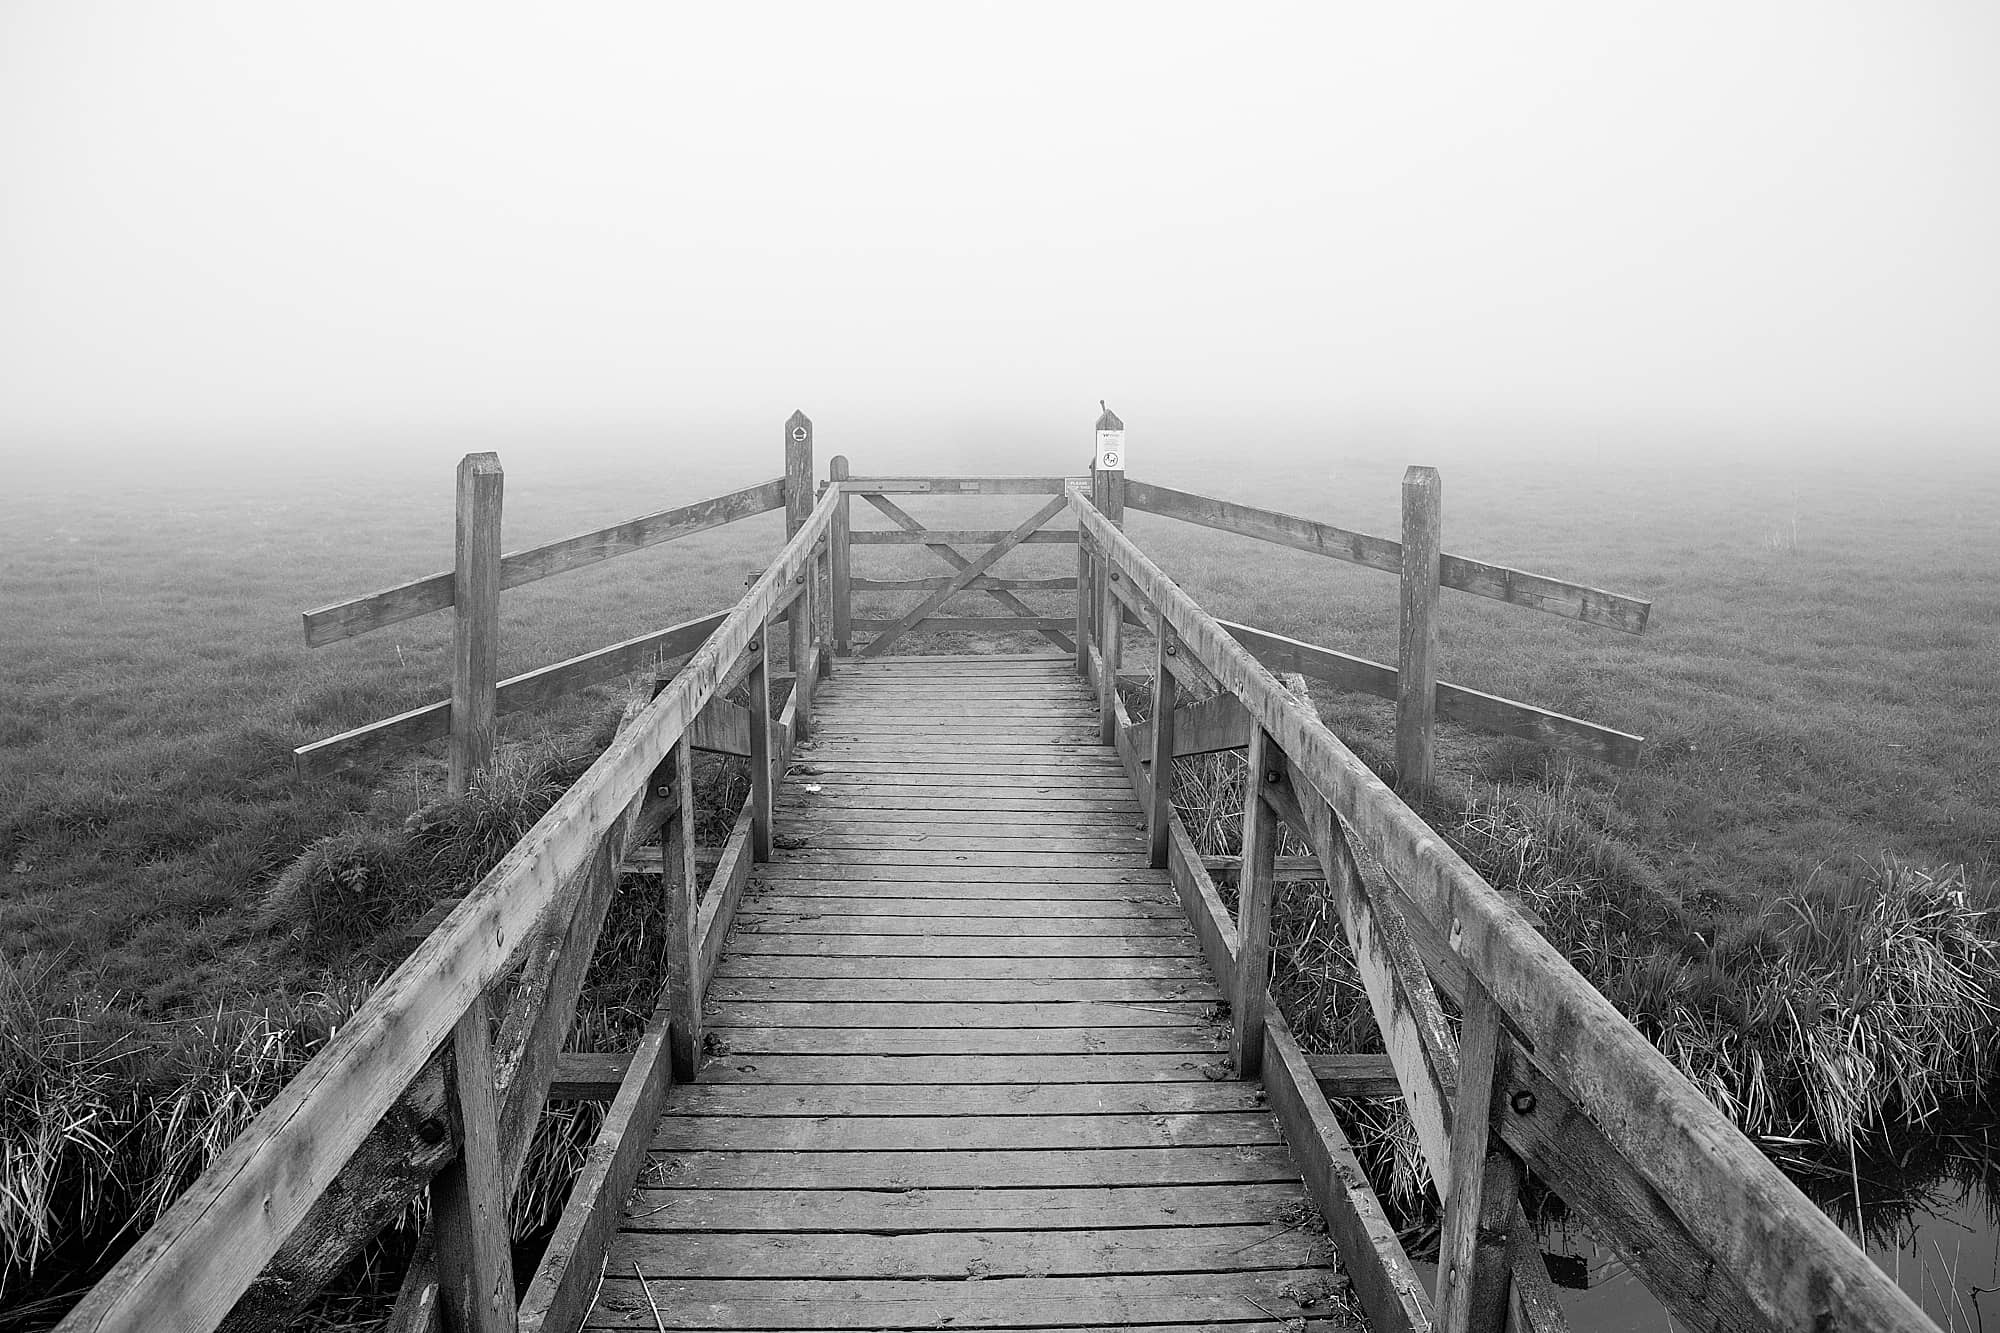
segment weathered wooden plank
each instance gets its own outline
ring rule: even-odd
[[[1780,1329],[1812,1329],[1816,1320],[1917,1331],[1927,1323],[1915,1304],[1789,1182],[1507,903],[1386,788],[1334,735],[1101,515],[1072,501],[1086,534],[1161,606],[1176,631],[1272,734],[1320,798],[1338,807],[1365,848],[1430,920],[1450,923],[1460,957],[1548,1067],[1561,1070],[1569,1091],[1624,1157],[1662,1191],[1716,1259],[1738,1276],[1753,1307]]]
[[[715,986],[728,979],[734,984],[756,980],[834,981],[851,979],[876,988],[892,980],[896,985],[921,986],[936,981],[974,985],[1005,982],[1038,983],[1060,998],[1070,996],[1067,986],[1113,986],[1140,979],[1160,980],[1191,988],[1188,997],[1208,998],[1213,984],[1202,960],[1196,957],[918,957],[754,955],[731,953],[717,970]],[[1078,993],[1072,998],[1114,998]],[[1128,993],[1116,998],[1137,998]]]
[[[472,1003],[517,955],[565,876],[575,871],[661,761],[719,678],[724,665],[742,651],[778,593],[805,560],[832,512],[829,500],[670,684],[385,982],[317,1055],[87,1295],[63,1323],[68,1331],[215,1325]]]
[[[1305,1056],[1309,1070],[1327,1099],[1378,1098],[1395,1098],[1403,1095],[1393,1064],[1387,1055],[1367,1055],[1314,1053]]]
[[[655,666],[661,662],[697,650],[726,617],[726,611],[670,626],[501,681],[495,691],[495,713],[505,715],[541,706],[584,687]],[[448,700],[418,708],[294,749],[295,763],[302,777],[318,776],[385,753],[445,737],[449,733],[451,706]]]
[[[715,1036],[726,1041],[729,1058],[756,1057],[760,1055],[949,1056],[1027,1054],[1150,1053],[1221,1054],[1225,1048],[1221,1035],[1206,1027],[1184,1026],[1159,1028],[1084,1029],[833,1028],[734,1028]]]
[[[1006,530],[992,529],[925,529],[918,531],[867,529],[855,529],[849,534],[853,545],[948,545],[952,546],[989,545],[1006,537]],[[1078,540],[1074,529],[1045,530],[1026,536],[1021,545],[1071,544]]]
[[[1158,1323],[1232,1328],[1255,1311],[1267,1311],[1271,1326],[1293,1318],[1321,1323],[1337,1285],[1324,1271],[1308,1268],[1222,1273],[988,1279],[970,1282],[796,1280],[775,1282],[668,1278],[649,1282],[651,1301],[637,1279],[607,1276],[587,1327],[653,1330],[652,1304],[675,1310],[680,1328],[751,1329],[1009,1328],[1027,1333],[1039,1326],[1073,1328]],[[1301,1325],[1305,1333],[1321,1333],[1310,1324]]]
[[[938,1055],[916,1060],[890,1055],[794,1055],[724,1056],[704,1066],[703,1081],[710,1083],[852,1084],[1091,1083],[1176,1082],[1228,1077],[1222,1060],[1195,1053],[1113,1053],[1085,1055],[1064,1054]]]
[[[743,757],[751,754],[750,709],[721,698],[712,698],[704,707],[688,730],[687,739],[693,748]]]
[[[1162,1022],[1204,1017],[1221,995],[1211,981],[1184,968],[1175,976],[1110,977],[1096,974],[1061,978],[1036,973],[1018,979],[905,975],[899,966],[894,976],[864,974],[848,977],[721,976],[711,985],[710,998],[721,1004],[733,1001],[783,1002],[791,1008],[785,1021],[799,1023],[803,1006],[854,1004],[901,1007],[943,1004],[971,1004],[989,1007],[988,1022],[1031,1021],[998,1011],[1030,1010],[1050,1022],[1064,1019],[1067,1026],[1104,1012],[1107,1005],[1123,1006],[1131,1016]],[[1118,1022],[1130,1021],[1126,1015],[1112,1015]]]
[[[803,1151],[767,1153],[723,1150],[654,1153],[655,1177],[680,1187],[754,1189],[811,1187],[837,1189],[894,1187],[904,1189],[961,1188],[982,1184],[986,1188],[1197,1184],[1297,1179],[1297,1173],[1282,1145],[1256,1144],[1231,1146],[1053,1151],[1040,1149],[855,1152]]]
[[[1174,920],[1157,918],[1084,918],[1057,920],[1029,917],[900,917],[896,916],[846,917],[799,914],[763,914],[746,904],[737,921],[737,934],[867,935],[885,937],[908,935],[935,938],[951,936],[1043,938],[1177,936],[1185,933],[1185,924]]]
[[[1165,904],[1173,903],[1172,893],[1162,885],[1135,885],[1120,880],[1015,882],[1003,880],[958,881],[915,878],[861,881],[809,877],[806,866],[772,865],[759,877],[769,891],[809,900],[866,897],[880,900],[935,899],[966,903],[981,899],[1041,903],[1069,903],[1059,911],[1086,911],[1080,904],[1095,902]],[[1015,914],[1014,908],[992,910],[985,914]],[[1113,907],[1111,914],[1130,915],[1123,908]]]
[[[849,536],[851,525],[851,503],[841,484],[849,478],[851,464],[845,455],[835,455],[829,462],[829,486],[838,493],[835,515],[829,529],[828,556],[831,627],[835,652],[843,658],[851,653],[852,580]]]
[[[721,1001],[713,1006],[712,1025],[718,1029],[782,1027],[823,1028],[1047,1029],[1051,1028],[1196,1027],[1205,1025],[1217,1012],[1214,1000],[1180,998],[1089,1000],[1036,996],[999,1000],[949,992],[924,999],[876,999],[802,1000],[760,996]]]
[[[621,1208],[646,1160],[646,1126],[657,1120],[660,1102],[671,1079],[667,1014],[663,1009],[653,1016],[565,1203],[563,1213],[520,1306],[520,1333],[556,1333],[577,1327],[594,1298],[604,1256],[617,1227]]]
[[[1078,1229],[1100,1227],[1218,1226],[1292,1222],[1304,1197],[1297,1179],[1275,1181],[1174,1186],[837,1191],[784,1188],[765,1191],[640,1188],[620,1224],[629,1231],[689,1232],[706,1231],[816,1233],[854,1231],[903,1234],[966,1231]],[[1157,1097],[1185,1088],[1209,1092],[1240,1084],[1135,1084],[1133,1091]],[[927,1088],[854,1089],[858,1093],[922,1096]],[[1084,1085],[1055,1090],[1074,1094],[1112,1085]],[[750,1088],[759,1096],[788,1094],[790,1090]],[[703,1088],[705,1092],[739,1091],[726,1086]]]
[[[1124,936],[1004,936],[1000,935],[935,937],[892,935],[802,934],[773,931],[748,931],[732,942],[732,955],[788,955],[981,958],[1064,957],[1072,958],[1199,957],[1195,942],[1183,936],[1164,935]]]
[[[1067,630],[1071,624],[1065,617],[1028,616],[960,617],[932,617],[924,622],[927,632],[988,633],[997,634],[1033,632],[1047,635]],[[896,624],[896,618],[855,616],[850,621],[854,629],[881,633]]]
[[[815,1236],[808,1246],[772,1233],[671,1236],[644,1232],[626,1233],[613,1248],[609,1272],[624,1273],[636,1268],[648,1278],[743,1278],[777,1280],[812,1278],[962,1280],[973,1274],[984,1280],[1009,1277],[1226,1271],[1247,1267],[1307,1268],[1331,1263],[1333,1255],[1327,1240],[1277,1222],[1243,1226],[1024,1232],[956,1232],[890,1236],[861,1233],[834,1233]]]
[[[1024,917],[1093,920],[1144,918],[1179,920],[1178,908],[1165,898],[1136,896],[1125,899],[1030,900],[1016,897],[971,899],[962,897],[877,899],[871,896],[798,895],[765,893],[752,897],[745,910],[760,916],[779,914],[803,917]]]
[[[751,646],[752,661],[748,678],[749,700],[749,747],[750,791],[746,807],[750,813],[750,854],[755,862],[769,861],[772,852],[774,767],[771,749],[771,713],[768,662],[771,624],[767,620],[762,627],[760,642]]]
[[[1401,543],[1392,539],[1357,533],[1298,517],[1127,479],[1127,500],[1134,508],[1347,561],[1389,573],[1401,573]],[[1651,606],[1649,601],[1445,553],[1437,571],[1443,586],[1630,633],[1644,632]]]
[[[1264,1112],[1259,1090],[1234,1081],[1199,1081],[1166,1083],[869,1085],[816,1085],[704,1084],[676,1087],[665,1109],[674,1117],[780,1117],[837,1118],[849,1117],[1076,1116],[1189,1115],[1214,1112]]]
[[[776,479],[740,491],[502,556],[499,585],[504,590],[549,576],[784,506],[783,479]],[[453,605],[452,573],[446,571],[379,592],[303,613],[306,645],[321,646]]]
[[[698,1118],[670,1115],[662,1119],[650,1142],[654,1152],[728,1151],[737,1152],[836,1152],[1049,1151],[1269,1145],[1284,1142],[1270,1113],[1259,1110],[1239,1112],[1090,1114],[984,1114],[940,1116],[900,1115],[883,1116]]]
[[[1076,582],[1073,576],[1053,577],[1013,577],[981,575],[965,586],[971,591],[1049,592],[1054,593],[1076,591]],[[951,581],[951,576],[932,576],[893,579],[856,577],[850,581],[855,591],[886,592],[928,591],[946,587]]]
[[[812,878],[828,881],[881,881],[978,883],[985,882],[1026,884],[1039,883],[1075,884],[1080,883],[1148,885],[1159,884],[1158,874],[1143,866],[1135,856],[1130,866],[1080,866],[1012,864],[960,864],[938,865],[855,864],[838,861],[791,861],[773,864],[766,869],[773,878]]]
[[[677,816],[666,831],[661,891],[667,899],[666,962],[666,1006],[669,1017],[669,1048],[673,1078],[689,1082],[698,1076],[703,1046],[703,956],[698,903],[700,888],[695,852],[694,770],[690,735],[684,733],[672,751],[673,796]]]
[[[1060,496],[1065,492],[1069,479],[1058,477],[951,477],[879,476],[845,479],[845,488],[849,493],[896,494],[1043,494]]]

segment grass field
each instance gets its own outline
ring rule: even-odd
[[[1648,736],[1650,753],[1637,770],[1610,770],[1444,726],[1439,751],[1448,807],[1437,815],[1465,838],[1486,829],[1496,858],[1569,840],[1635,923],[1649,903],[1707,947],[1768,918],[1774,902],[1854,903],[1887,855],[1933,870],[1959,865],[1982,895],[2000,856],[2000,470],[1902,462],[1645,462],[1585,451],[1539,457],[1337,448],[1259,469],[1186,461],[1138,467],[1134,475],[1386,534],[1396,532],[1397,485],[1405,461],[1436,462],[1444,474],[1445,549],[1655,599],[1651,629],[1635,638],[1453,593],[1444,597],[1443,676]],[[313,997],[349,992],[377,958],[310,948],[260,910],[265,890],[308,844],[363,817],[407,814],[439,791],[437,756],[306,785],[291,776],[290,747],[445,695],[448,618],[433,616],[323,650],[302,647],[298,611],[442,568],[449,562],[451,457],[432,453],[264,465],[250,452],[197,467],[76,457],[41,465],[0,496],[0,938],[5,948],[0,1005],[14,1026],[84,1009],[140,1044],[212,1014],[283,1016]],[[507,594],[502,629],[504,674],[730,604],[778,543],[778,516],[772,515]],[[1389,576],[1137,514],[1128,530],[1215,614],[1393,662],[1397,589]],[[692,458],[621,449],[559,457],[508,454],[507,546],[521,546],[765,479],[779,470],[775,443]],[[1383,759],[1391,719],[1386,701],[1322,697],[1329,719],[1367,758]],[[502,724],[530,745],[573,744],[605,711],[608,690],[554,714]],[[938,500],[909,507],[935,526],[1004,525],[1028,503]],[[0,1099],[14,1134],[33,1091],[30,1072],[0,1045]],[[1002,573],[1069,573],[1070,548],[1029,548]],[[869,571],[938,572],[916,552],[863,551]],[[853,450],[857,472],[909,470],[912,461]],[[952,471],[1031,471],[993,456]]]

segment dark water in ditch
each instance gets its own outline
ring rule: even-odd
[[[2000,1333],[2000,1123],[1930,1143],[1904,1161],[1863,1161],[1850,1170],[1787,1161],[1788,1172],[1852,1238],[1857,1236],[1857,1195],[1865,1248],[1941,1328],[1953,1333]],[[1565,1221],[1549,1221],[1541,1242],[1573,1328],[1613,1333],[1663,1333],[1680,1327],[1609,1249],[1596,1244],[1580,1227]]]

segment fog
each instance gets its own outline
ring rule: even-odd
[[[1209,7],[1037,5],[620,6],[109,4],[73,0],[0,6],[0,445],[22,459],[118,446],[166,459],[223,449],[275,458],[390,450],[446,458],[467,447],[736,449],[802,406],[821,423],[821,457],[845,444],[1003,471],[996,449],[1079,462],[1101,397],[1131,422],[1134,466],[1175,451],[1340,448],[1860,449],[1987,448],[2000,434],[2000,104],[2000,12],[1987,3],[1682,3]]]

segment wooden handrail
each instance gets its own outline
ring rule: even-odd
[[[715,691],[728,668],[765,629],[773,609],[809,562],[836,504],[830,494],[813,510],[792,540],[682,670],[321,1050],[71,1312],[61,1330],[213,1329],[364,1138],[473,1004],[519,955],[563,880],[578,869]]]
[[[737,491],[503,555],[500,560],[500,589],[508,589],[786,506],[786,480],[778,478]],[[454,605],[453,572],[444,571],[373,593],[302,613],[306,645],[323,646]]]
[[[1561,1088],[1628,1165],[1651,1185],[1772,1327],[1801,1331],[1830,1327],[1923,1330],[1933,1328],[1914,1302],[1786,1178],[1515,910],[1379,779],[1296,697],[1075,488],[1068,502],[1103,568],[1123,577],[1245,710],[1282,755],[1298,801],[1318,803],[1384,870],[1411,910],[1436,925],[1468,977],[1489,993],[1537,1071]],[[1427,1151],[1434,1176],[1447,1188],[1450,1164]]]

